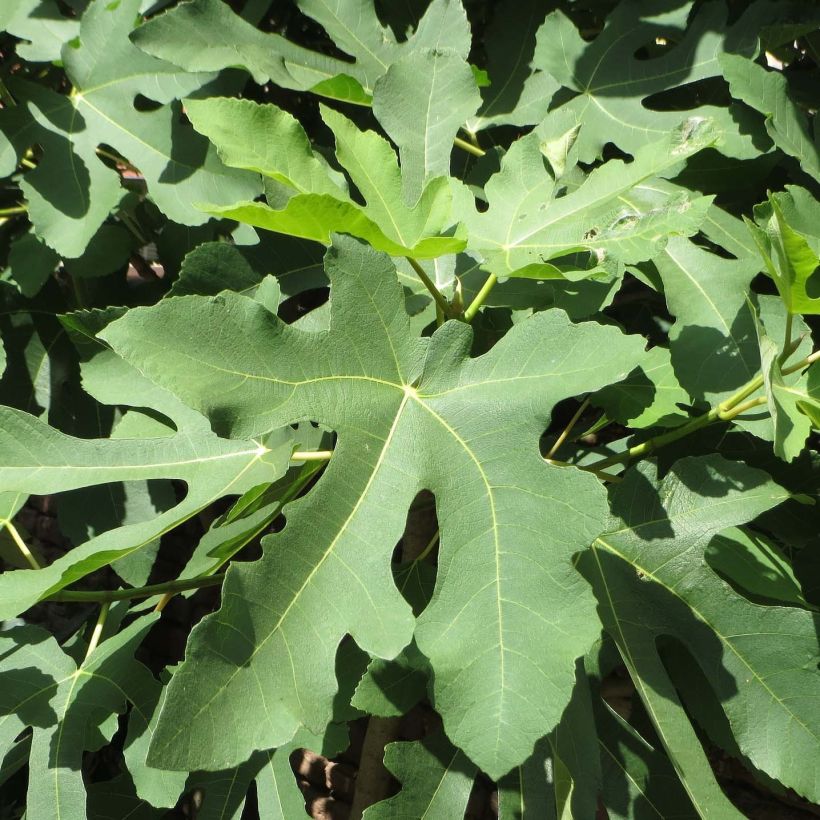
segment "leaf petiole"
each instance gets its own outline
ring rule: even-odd
[[[766,398],[760,397],[747,401],[743,401],[764,385],[763,375],[758,375],[732,396],[702,415],[697,417],[688,423],[666,433],[649,439],[622,452],[596,463],[589,468],[582,467],[581,469],[598,470],[646,456],[658,449],[706,426],[717,421],[728,421],[754,407],[765,404]],[[820,349],[791,366],[782,370],[783,375],[788,375],[803,369],[820,359]]]
[[[225,577],[224,573],[215,575],[198,577],[190,579],[178,580],[140,587],[98,591],[84,591],[62,590],[46,597],[42,600],[65,602],[96,602],[100,603],[151,597],[168,593],[173,593],[219,585]]]
[[[27,546],[14,525],[9,519],[3,522],[11,537],[20,552],[32,569],[38,570],[42,567]]]
[[[102,603],[99,615],[91,636],[86,652],[84,662],[90,657],[98,645],[107,617],[110,606],[110,601],[106,601]]]
[[[322,451],[294,451],[291,456],[291,461],[328,461],[332,456],[332,451],[328,450]]]
[[[478,157],[482,157],[486,155],[485,151],[477,146],[474,145],[469,142],[458,137],[455,137],[453,141],[454,145],[471,154]]]
[[[474,317],[497,282],[497,277],[491,273],[488,277],[484,284],[466,310],[463,315],[464,320],[469,323]]]
[[[419,277],[434,299],[438,308],[441,310],[445,319],[452,318],[450,305],[447,300],[427,274],[417,260],[411,257],[406,257],[409,263]]]
[[[556,453],[573,429],[583,413],[589,405],[589,398],[585,398],[562,432],[558,437],[545,457],[549,460]]]

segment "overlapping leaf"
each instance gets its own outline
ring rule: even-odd
[[[226,207],[204,206],[210,213],[281,233],[329,244],[332,232],[345,232],[366,240],[372,247],[397,256],[434,257],[464,248],[463,232],[455,225],[451,213],[452,192],[448,178],[439,175],[428,182],[409,205],[402,193],[403,179],[392,147],[374,131],[360,131],[349,119],[330,109],[322,107],[323,118],[336,137],[336,155],[367,203],[362,207],[348,195],[345,183],[311,152],[307,137],[293,118],[272,106],[261,107],[244,101],[215,99],[191,104],[193,123],[214,141],[228,165],[257,171],[286,189],[276,195],[283,207],[275,207],[257,202],[241,202]],[[422,182],[428,169],[424,166],[417,181]]]
[[[538,39],[549,34],[549,25],[541,25],[545,12],[544,5],[537,0],[508,0],[494,5],[493,19],[486,33],[487,71],[490,84],[481,90],[482,104],[477,115],[467,120],[466,125],[473,133],[493,125],[533,125],[541,121],[548,112],[553,96],[561,86],[548,72],[533,64],[533,53],[547,46],[536,44]]]
[[[0,486],[3,492],[50,493],[114,482],[152,478],[172,478],[186,481],[187,493],[183,500],[158,516],[103,532],[82,544],[43,569],[0,576],[1,617],[13,617],[49,593],[57,591],[98,568],[136,552],[213,501],[225,495],[238,494],[258,484],[273,481],[284,473],[292,446],[292,436],[284,431],[260,440],[230,441],[219,438],[209,430],[206,421],[112,355],[108,366],[96,370],[100,381],[94,391],[102,401],[152,407],[172,418],[179,426],[177,434],[160,438],[91,440],[69,437],[26,413],[0,406]]]
[[[755,209],[756,223],[747,219],[747,225],[762,257],[766,269],[772,278],[789,314],[820,314],[820,256],[808,237],[789,225],[784,215],[784,205],[793,209],[794,205],[789,193],[770,196],[768,202]]]
[[[537,274],[548,260],[578,251],[591,251],[599,264],[610,258],[626,263],[648,259],[659,252],[670,235],[691,235],[699,226],[711,201],[705,197],[692,198],[680,191],[673,193],[640,185],[655,177],[673,175],[687,158],[714,142],[715,134],[708,120],[692,119],[672,131],[665,139],[642,147],[631,164],[614,159],[592,172],[580,187],[569,192],[545,169],[538,131],[516,141],[505,156],[500,172],[487,183],[486,191],[489,207],[484,213],[472,214],[468,220],[469,248],[483,256],[485,266],[498,276]]]
[[[464,815],[476,772],[476,768],[461,751],[452,746],[443,734],[435,734],[415,743],[391,743],[385,749],[385,766],[402,782],[402,789],[398,795],[369,807],[363,815],[363,820],[415,820],[420,817],[436,820],[446,820]]]
[[[298,4],[301,10],[321,25],[341,50],[352,57],[353,61],[340,60],[299,46],[274,33],[263,33],[237,15],[221,0],[196,0],[178,5],[137,31],[133,40],[146,52],[190,71],[215,71],[230,67],[244,67],[260,85],[269,80],[285,88],[312,91],[323,96],[368,105],[376,83],[401,56],[423,49],[451,49],[465,58],[470,46],[469,27],[461,4],[452,0],[433,0],[412,35],[401,42],[379,22],[372,0],[302,0]]]
[[[469,360],[470,328],[449,322],[427,343],[409,336],[401,291],[389,262],[351,239],[338,239],[326,262],[334,287],[330,331],[306,334],[277,322],[251,300],[227,293],[214,299],[184,298],[132,312],[103,333],[120,353],[210,417],[218,429],[242,436],[306,418],[338,431],[338,443],[329,466],[312,494],[288,507],[288,528],[268,540],[263,561],[230,570],[221,610],[195,631],[184,667],[175,676],[153,746],[152,760],[167,767],[222,766],[260,748],[287,741],[300,724],[321,728],[327,720],[335,686],[331,672],[335,648],[346,632],[375,657],[394,657],[410,640],[414,623],[390,576],[390,553],[404,526],[404,510],[423,486],[436,493],[442,536],[437,590],[419,622],[415,638],[435,670],[435,699],[451,738],[488,772],[502,773],[528,755],[534,742],[557,722],[572,685],[574,660],[594,636],[585,592],[569,561],[572,553],[586,543],[602,512],[601,488],[590,475],[544,465],[537,451],[537,439],[556,400],[624,376],[641,355],[642,343],[611,328],[574,326],[558,310],[542,314],[516,327],[489,355]],[[546,684],[553,695],[533,701],[529,693]],[[258,678],[272,682],[260,701]],[[244,706],[250,697],[260,708],[251,716]],[[334,600],[332,620],[325,618],[327,600]],[[221,327],[218,340],[207,330],[216,322]],[[186,333],[176,333],[176,322],[185,322]],[[319,531],[306,522],[326,521]],[[562,367],[572,355],[572,370]]]
[[[807,117],[790,98],[787,79],[781,72],[768,70],[749,59],[733,54],[723,54],[719,56],[720,66],[734,96],[765,116],[766,131],[779,148],[799,161],[804,171],[820,181],[820,147],[818,147],[816,125],[815,121],[815,139],[811,135]]]
[[[753,605],[719,578],[704,560],[704,548],[713,534],[727,526],[746,523],[789,496],[764,473],[718,456],[681,459],[661,482],[650,464],[631,470],[613,494],[612,504],[617,523],[594,542],[592,553],[584,558],[584,571],[595,589],[603,624],[615,640],[657,730],[700,814],[731,810],[712,779],[712,773],[658,655],[657,640],[667,634],[681,643],[702,669],[721,704],[739,748],[755,766],[814,801],[820,788],[816,772],[797,761],[817,757],[820,735],[816,666],[818,655],[816,615],[802,609]]]
[[[721,401],[755,376],[759,366],[759,356],[753,316],[747,301],[750,284],[759,267],[759,262],[753,258],[726,259],[699,247],[686,238],[672,238],[654,261],[662,280],[667,305],[676,320],[670,331],[670,352],[675,374],[682,387],[698,400]]]
[[[584,126],[580,139],[580,160],[588,162],[600,156],[605,143],[614,141],[620,148],[632,154],[662,138],[688,116],[709,117],[719,124],[720,133],[717,148],[728,155],[751,157],[758,153],[750,140],[739,133],[730,110],[710,105],[699,105],[683,96],[682,105],[651,107],[646,100],[722,74],[719,56],[726,50],[748,55],[756,53],[756,34],[766,9],[757,5],[731,27],[726,27],[726,8],[718,3],[701,6],[687,27],[687,20],[692,4],[682,3],[658,10],[655,4],[631,0],[618,4],[607,19],[604,29],[592,42],[587,42],[572,22],[560,11],[552,12],[541,27],[532,65],[550,73],[562,86],[576,94],[558,110],[569,109]],[[657,40],[665,44],[658,55],[638,55],[640,48],[657,49]]]
[[[114,4],[92,2],[82,18],[78,40],[63,45],[62,60],[75,93],[67,96],[24,81],[13,81],[9,89],[20,98],[18,108],[3,112],[0,128],[14,146],[18,157],[33,143],[43,144],[43,161],[24,177],[22,186],[37,233],[46,243],[65,256],[77,257],[122,195],[118,174],[103,164],[96,152],[101,143],[112,147],[138,168],[146,180],[150,194],[160,209],[177,222],[196,226],[208,218],[192,206],[193,201],[224,203],[252,197],[260,191],[254,176],[224,167],[204,140],[180,122],[180,106],[172,102],[207,84],[215,75],[188,73],[139,51],[129,40],[140,5],[139,0],[124,0]],[[155,110],[139,111],[134,106],[138,94],[163,104]],[[8,150],[1,163],[7,170],[15,160]]]
[[[124,710],[129,700],[138,713],[154,693],[157,685],[147,669],[132,658],[135,649],[156,617],[149,616],[137,620],[118,634],[109,638],[80,664],[76,664],[47,632],[34,627],[22,626],[4,632],[1,640],[4,662],[0,678],[3,682],[0,704],[0,731],[5,751],[21,729],[31,725],[33,731],[29,761],[29,785],[27,815],[35,820],[50,820],[54,817],[85,817],[86,797],[81,770],[83,751],[96,749],[105,744],[117,726],[108,718]]]

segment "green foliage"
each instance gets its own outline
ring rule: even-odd
[[[352,720],[424,714],[425,734],[390,738],[383,759],[399,790],[365,809],[364,818],[459,818],[491,781],[502,820],[593,818],[602,806],[614,817],[741,817],[716,760],[734,758],[760,790],[820,804],[819,564],[820,272],[817,12],[811,4],[594,2],[299,0],[289,3],[12,0],[0,15],[0,287],[0,815],[12,817],[162,817],[172,806],[201,818],[250,816],[253,788],[260,818],[296,818],[304,809],[290,761],[304,747],[331,758],[347,748]],[[199,623],[182,625],[185,648],[158,655],[172,596],[185,596]],[[374,777],[365,754],[357,782]]]

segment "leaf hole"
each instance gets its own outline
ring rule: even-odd
[[[818,266],[807,279],[806,284],[806,293],[810,299],[820,299],[820,266]]]
[[[146,96],[138,93],[133,100],[133,106],[137,111],[145,113],[156,111],[163,107],[162,103],[152,100]]]

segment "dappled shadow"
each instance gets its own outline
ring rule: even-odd
[[[759,348],[752,315],[747,307],[743,305],[734,318],[728,333],[724,334],[715,328],[689,324],[683,327],[671,346],[671,356],[674,369],[680,383],[696,400],[706,400],[706,393],[719,393],[739,388],[755,376],[759,369]]]
[[[159,177],[159,182],[166,184],[176,184],[188,179],[204,167],[210,144],[208,139],[197,132],[189,125],[182,121],[182,110],[180,101],[175,101],[170,106],[170,121],[171,127],[169,160]],[[151,116],[149,113],[142,116]]]
[[[722,644],[718,637],[682,599],[661,584],[651,581],[630,563],[604,549],[595,549],[595,555],[586,552],[579,562],[579,569],[591,584],[599,603],[598,612],[605,629],[615,640],[622,654],[629,659],[641,682],[640,690],[648,712],[663,725],[671,715],[680,720],[682,707],[677,694],[677,685],[663,664],[657,641],[670,634],[687,644],[700,667],[708,671],[708,685],[723,702],[738,694],[736,677],[724,666]],[[642,749],[621,730],[617,741],[608,752],[614,767],[609,773],[611,779],[607,793],[614,807],[634,817],[658,817],[649,811],[655,802],[663,803],[669,796],[671,766],[664,763],[661,751]],[[644,773],[643,797],[638,801],[645,803],[646,814],[639,813],[637,805],[630,807],[632,790],[627,782],[627,773],[637,762],[628,760],[629,753],[647,761],[661,760],[658,771],[651,767]],[[690,737],[677,738],[681,745],[698,741],[693,727]]]
[[[656,487],[648,477],[638,470],[633,470],[629,478],[629,482],[619,486],[618,491],[611,496],[611,513],[633,529],[640,529],[640,539],[646,541],[675,537],[675,532],[672,527],[657,491]]]
[[[54,697],[58,681],[29,660],[33,656],[39,657],[40,652],[52,654],[56,645],[50,635],[33,627],[21,626],[0,632],[0,660],[4,668],[0,672],[0,716],[14,716],[20,728],[28,726],[47,728],[56,724],[57,715],[49,701]],[[0,717],[0,723],[5,723],[4,719]]]

